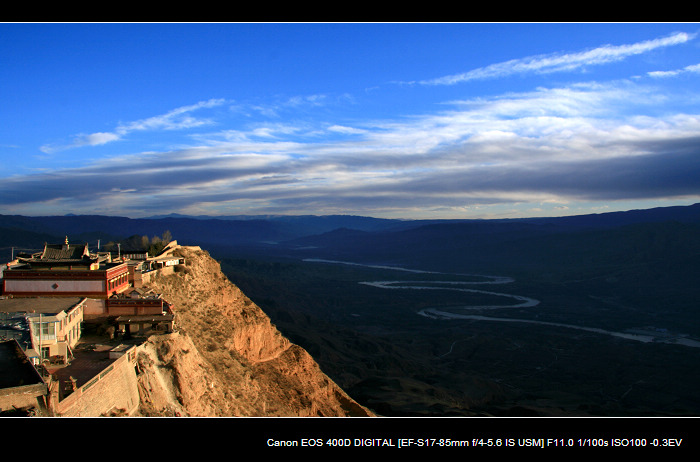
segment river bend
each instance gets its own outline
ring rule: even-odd
[[[413,273],[418,274],[448,274],[454,276],[468,277],[472,279],[479,278],[483,280],[455,281],[407,280],[373,281],[363,281],[359,284],[390,290],[448,290],[489,295],[513,299],[520,303],[515,304],[481,305],[468,305],[451,307],[449,312],[434,308],[421,309],[417,314],[426,318],[452,320],[462,319],[479,321],[500,322],[515,322],[529,324],[535,324],[560,328],[574,329],[648,343],[652,342],[667,343],[699,348],[700,342],[689,338],[680,337],[662,338],[653,335],[649,335],[610,331],[602,329],[568,324],[533,320],[513,318],[492,317],[480,315],[455,313],[456,310],[467,312],[471,310],[487,310],[509,308],[530,308],[538,305],[540,301],[535,299],[519,295],[466,288],[462,286],[473,285],[504,284],[515,282],[511,277],[453,273],[444,273],[380,265],[371,265],[342,261],[318,259],[306,259],[303,261],[312,262],[348,265]]]

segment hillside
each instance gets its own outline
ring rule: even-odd
[[[371,412],[354,401],[320,370],[319,366],[306,351],[283,336],[271,322],[268,316],[222,274],[218,263],[205,251],[189,248],[180,248],[175,251],[187,259],[186,269],[167,276],[158,276],[150,286],[175,305],[178,330],[176,334],[150,337],[138,355],[139,385],[141,398],[140,415],[148,416],[373,416]]]

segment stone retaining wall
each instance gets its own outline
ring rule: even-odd
[[[76,390],[68,397],[57,403],[57,391],[51,393],[50,406],[55,416],[78,417],[93,417],[111,415],[134,415],[139,407],[139,395],[135,365],[136,351],[138,347],[132,347],[88,382]]]

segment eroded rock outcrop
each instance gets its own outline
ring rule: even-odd
[[[283,336],[271,322],[268,316],[223,275],[219,264],[205,251],[195,248],[180,247],[173,251],[186,259],[186,265],[172,274],[156,276],[148,285],[174,305],[178,332],[171,334],[151,337],[139,350],[137,365],[141,401],[140,414],[150,416],[373,416],[371,412],[354,401],[321,371],[317,363],[306,351]]]

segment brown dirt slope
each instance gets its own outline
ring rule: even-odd
[[[174,305],[177,333],[151,337],[142,347],[138,356],[139,384],[141,396],[140,416],[373,416],[372,412],[357,403],[322,372],[313,358],[302,348],[286,339],[271,322],[267,315],[222,274],[219,263],[199,248],[179,247],[172,252],[186,258],[186,264],[170,275],[159,275],[148,285]]]

